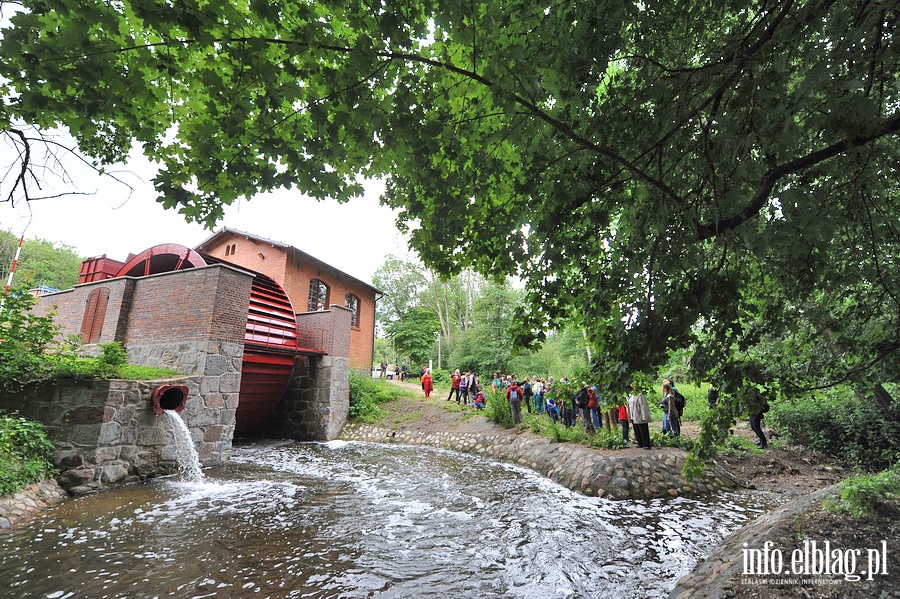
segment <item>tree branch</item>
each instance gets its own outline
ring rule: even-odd
[[[855,148],[866,145],[880,138],[896,134],[900,129],[900,113],[896,113],[883,122],[883,126],[872,134],[844,140],[822,149],[770,169],[761,179],[749,204],[738,213],[715,222],[706,224],[697,224],[697,240],[703,240],[715,237],[724,232],[735,228],[756,217],[769,198],[777,182],[784,177],[804,170]]]

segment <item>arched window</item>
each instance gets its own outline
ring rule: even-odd
[[[357,296],[348,293],[345,297],[345,306],[351,310],[351,326],[357,328],[359,327],[359,299]]]
[[[101,287],[91,291],[87,299],[81,327],[81,339],[83,343],[95,343],[99,342],[102,332],[103,325],[108,304],[110,292],[109,288]]]
[[[318,279],[312,279],[310,283],[308,301],[308,311],[310,312],[326,310],[329,302],[329,288],[325,283]]]

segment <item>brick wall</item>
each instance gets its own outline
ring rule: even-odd
[[[349,355],[351,368],[368,372],[372,364],[375,317],[375,294],[371,288],[325,263],[310,257],[294,249],[238,234],[230,234],[203,248],[203,251],[217,258],[266,274],[281,285],[290,299],[294,309],[299,314],[307,312],[310,280],[319,279],[329,286],[328,304],[344,305],[346,294],[352,294],[359,298],[359,326],[348,329],[350,346]],[[234,254],[229,252],[233,244]]]

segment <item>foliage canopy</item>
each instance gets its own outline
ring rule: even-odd
[[[704,0],[693,2],[596,0],[553,3],[435,0],[413,3],[319,2],[130,2],[26,0],[3,34],[0,57],[5,103],[0,110],[0,126],[18,143],[28,145],[30,128],[68,127],[84,152],[102,164],[119,161],[136,143],[162,167],[154,182],[162,203],[211,226],[228,203],[280,186],[343,202],[361,191],[361,177],[387,177],[386,203],[400,209],[400,226],[410,228],[412,246],[429,266],[446,275],[468,268],[492,275],[518,274],[525,280],[529,308],[519,321],[535,340],[563,321],[583,325],[601,356],[615,356],[619,372],[660,364],[669,350],[697,342],[695,371],[722,381],[749,379],[791,393],[841,380],[860,382],[896,377],[900,345],[898,156],[900,57],[897,4],[885,1]],[[18,191],[27,194],[29,165],[23,162]]]

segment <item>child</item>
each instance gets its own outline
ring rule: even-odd
[[[480,410],[484,409],[485,403],[485,396],[483,391],[478,391],[475,397],[474,403],[476,410]]]
[[[559,418],[559,411],[556,400],[552,397],[548,397],[546,404],[547,408],[547,412],[555,423]]]

